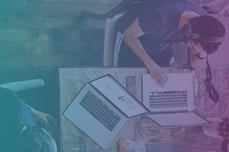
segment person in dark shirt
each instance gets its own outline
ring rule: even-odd
[[[225,29],[222,23],[214,17],[207,15],[205,11],[199,6],[191,2],[184,0],[142,0],[142,2],[131,7],[119,20],[117,24],[117,33],[114,54],[114,65],[122,67],[137,67],[145,66],[153,77],[162,85],[166,83],[167,79],[166,73],[160,68],[170,66],[173,58],[173,44],[185,42],[185,45],[189,47],[189,52],[182,58],[188,58],[189,64],[193,67],[195,66],[199,59],[206,59],[206,57],[216,51],[223,40],[225,33]]]
[[[21,99],[12,91],[8,89],[2,88],[0,86],[0,119],[1,123],[0,128],[0,151],[11,152],[57,152],[56,146],[57,148],[56,143],[54,139],[51,135],[51,132],[48,132],[49,129],[55,127],[55,119],[50,115],[39,111],[35,109],[28,105]]]

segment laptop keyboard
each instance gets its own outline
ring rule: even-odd
[[[121,118],[105,104],[104,104],[102,100],[101,100],[95,95],[90,91],[84,96],[84,97],[80,103],[80,105],[81,105],[100,122],[109,130],[112,131]]]
[[[150,92],[150,97],[149,95],[150,101],[150,108],[165,108],[182,107],[187,107],[187,91],[157,91],[153,92]]]

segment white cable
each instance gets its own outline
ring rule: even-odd
[[[116,36],[115,46],[114,53],[114,66],[117,66],[119,53],[120,52],[120,48],[123,40],[123,37],[121,32],[118,32]]]

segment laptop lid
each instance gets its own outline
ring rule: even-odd
[[[64,113],[65,116],[76,125],[104,149],[108,147],[108,146],[128,119],[128,117],[133,117],[148,112],[147,108],[142,104],[133,96],[116,80],[110,75],[106,75],[89,82],[83,87],[73,100]]]
[[[112,141],[118,133],[125,123],[128,120],[126,116],[122,113],[108,101],[108,100],[89,84],[86,84],[80,91],[76,96],[71,103],[67,108],[64,113],[65,117],[71,121],[75,125],[91,138],[94,141],[104,149],[107,148]]]
[[[193,80],[192,73],[167,73],[168,81],[164,86],[159,85],[149,74],[143,74],[143,102],[146,107],[153,113],[146,116],[150,118],[156,122],[159,126],[164,127],[179,127],[196,126],[200,126],[212,124],[208,120],[193,112],[194,108]]]
[[[211,125],[210,124],[212,123],[203,117],[194,112],[173,112],[171,113],[156,113],[147,115],[147,117],[151,119],[159,125],[159,126],[168,128],[181,127],[201,126]]]
[[[90,82],[91,85],[96,89],[103,95],[116,107],[129,118],[149,112],[149,110],[135,97],[130,93],[129,93],[127,89],[121,85],[121,83],[117,81],[114,77],[108,74]]]
[[[152,112],[162,112],[183,111],[191,111],[194,109],[193,96],[193,79],[191,71],[190,73],[167,73],[168,80],[164,86],[161,86],[155,79],[154,80],[150,74],[144,74],[142,80],[143,90],[142,88],[143,100],[143,104]]]

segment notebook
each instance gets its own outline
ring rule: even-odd
[[[89,82],[82,88],[67,108],[64,113],[65,117],[71,121],[79,128],[84,132],[99,145],[103,148],[107,148],[112,141],[129,118],[148,112],[146,108],[133,96],[117,81],[110,75],[106,75],[104,76]]]
[[[192,126],[207,125],[211,123],[206,119],[194,112],[194,98],[193,75],[190,71],[186,73],[167,73],[168,81],[164,86],[159,85],[149,74],[144,74],[142,80],[143,89],[142,91],[143,99],[143,103],[150,111],[152,113],[146,116],[152,119],[162,127]]]

